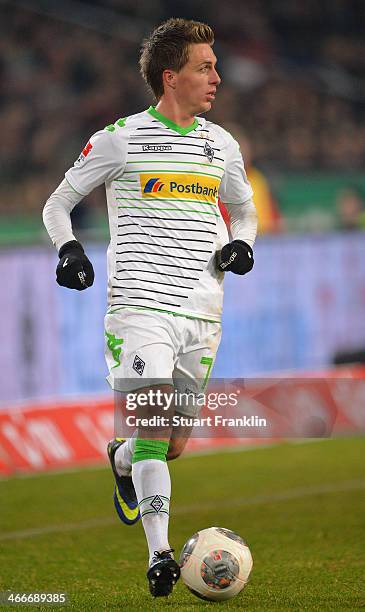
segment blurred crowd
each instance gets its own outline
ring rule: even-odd
[[[215,106],[208,118],[223,124],[235,123],[245,132],[255,166],[269,174],[282,169],[300,171],[320,170],[341,171],[362,169],[365,161],[365,131],[364,112],[365,90],[365,13],[362,0],[304,0],[300,2],[289,0],[234,0],[223,3],[217,0],[155,0],[145,3],[132,0],[69,1],[65,3],[32,1],[26,3],[4,2],[0,5],[0,190],[0,213],[38,213],[49,194],[57,185],[92,133],[117,119],[144,109],[152,102],[139,76],[137,64],[141,39],[160,21],[173,15],[204,20],[212,25],[216,33],[218,65],[223,81]],[[89,197],[89,203],[98,207],[103,200],[96,192]]]

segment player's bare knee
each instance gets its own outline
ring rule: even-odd
[[[174,448],[169,448],[169,449],[166,456],[167,461],[170,461],[177,458],[181,455],[183,448],[173,447]]]
[[[171,437],[167,455],[167,457],[166,455],[168,461],[175,459],[181,455],[185,447],[188,440],[188,436],[186,437],[181,437],[177,438]]]

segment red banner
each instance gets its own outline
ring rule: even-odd
[[[192,437],[187,447],[188,451],[204,451],[219,446],[247,445],[258,444],[287,437],[316,437],[359,432],[365,432],[365,368],[340,368],[325,372],[293,378],[261,379],[260,384],[245,384],[246,400],[254,413],[268,420],[270,427],[263,435],[258,428],[245,435],[227,425],[221,424],[216,427],[214,433],[207,432],[200,437]],[[61,469],[106,461],[106,444],[114,435],[114,415],[113,396],[106,398],[84,400],[41,405],[11,406],[0,411],[0,474],[4,476],[19,472],[34,472],[52,469]],[[209,414],[205,408],[203,414]]]

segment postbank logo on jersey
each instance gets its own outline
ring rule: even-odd
[[[211,203],[216,203],[218,196],[218,190],[220,182],[219,178],[196,174],[180,173],[169,173],[149,174],[140,174],[141,189],[143,198],[172,199],[205,200]]]

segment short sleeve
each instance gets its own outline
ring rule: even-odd
[[[230,136],[229,143],[228,141],[224,176],[223,175],[219,190],[219,196],[223,203],[240,204],[253,197],[253,191],[249,182],[245,171],[244,164],[238,143]]]
[[[91,138],[72,167],[65,173],[65,177],[69,184],[80,194],[84,196],[91,192],[96,187],[119,176],[123,171],[125,167],[126,157],[126,146],[123,140],[113,131],[103,130],[95,133]]]

